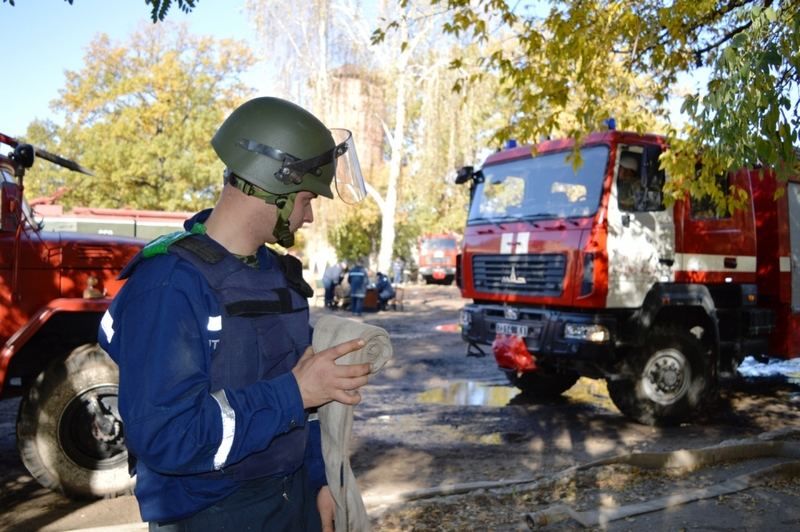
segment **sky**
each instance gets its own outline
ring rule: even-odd
[[[73,0],[73,6],[62,0],[15,0],[15,6],[0,2],[0,21],[5,52],[2,59],[0,89],[0,132],[12,136],[23,136],[29,123],[36,119],[51,119],[54,115],[48,104],[58,97],[58,91],[65,85],[65,70],[78,71],[83,67],[83,57],[90,42],[100,33],[107,33],[114,42],[125,43],[129,35],[142,25],[150,24],[150,7],[141,0]],[[190,14],[183,14],[174,0],[166,20],[178,23],[186,23],[193,34],[211,35],[217,38],[235,38],[253,42],[254,30],[243,12],[244,0],[201,0]],[[259,94],[266,94],[270,89],[268,77],[258,64],[243,80],[258,90]]]
[[[61,118],[49,109],[50,102],[58,97],[58,91],[65,85],[65,70],[78,71],[84,66],[83,57],[90,42],[100,33],[107,33],[114,42],[126,43],[130,34],[143,25],[153,24],[149,18],[149,7],[141,0],[73,0],[73,6],[62,0],[16,0],[15,6],[0,2],[0,23],[2,23],[5,53],[2,62],[0,133],[23,138],[28,124],[37,119],[52,119],[58,123]],[[168,22],[186,23],[192,33],[220,38],[236,38],[250,42],[255,51],[259,48],[254,43],[254,29],[243,12],[245,0],[201,0],[189,15],[180,11],[175,0],[167,17]],[[261,95],[270,93],[272,89],[264,64],[254,67],[243,79]],[[696,88],[697,80],[687,77],[681,79],[681,86]],[[671,104],[673,119],[677,119],[681,100],[675,99]]]

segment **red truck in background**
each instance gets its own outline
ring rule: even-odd
[[[42,232],[23,197],[23,176],[38,157],[80,172],[89,173],[75,163],[0,134],[0,141],[14,149],[9,155],[0,155],[0,365],[0,400],[22,396],[17,421],[17,442],[22,461],[36,480],[44,486],[72,497],[104,497],[128,492],[132,489],[122,426],[117,409],[118,375],[116,365],[96,343],[99,321],[123,282],[116,279],[121,269],[144,244],[143,240],[62,232]]]
[[[458,240],[456,236],[451,234],[428,234],[419,238],[418,245],[418,256],[419,274],[427,284],[437,283],[452,284],[455,278],[457,257],[459,250]]]
[[[37,204],[35,200],[30,203],[36,219],[45,231],[64,231],[106,235],[129,236],[149,241],[159,236],[176,231],[184,231],[183,224],[185,220],[191,217],[194,213],[178,211],[162,211],[130,209],[75,207],[65,213],[61,204]]]
[[[490,344],[499,367],[517,387],[532,396],[555,396],[569,389],[580,376],[606,379],[612,401],[626,415],[645,424],[675,423],[690,417],[715,397],[720,375],[733,373],[745,356],[800,357],[800,178],[778,181],[768,169],[738,170],[720,178],[724,191],[731,185],[747,192],[748,204],[731,214],[718,214],[709,199],[683,198],[667,209],[661,191],[667,177],[658,162],[665,145],[663,137],[610,130],[588,136],[580,148],[583,164],[575,171],[569,158],[575,144],[566,140],[544,141],[533,157],[531,146],[517,147],[491,154],[478,172],[469,166],[459,171],[457,183],[471,182],[471,199],[457,278],[463,297],[473,300],[461,312],[462,337],[472,348]]]

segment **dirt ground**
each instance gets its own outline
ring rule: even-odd
[[[376,530],[514,530],[530,528],[524,516],[560,503],[582,510],[619,506],[687,492],[693,488],[703,488],[787,459],[769,457],[703,468],[689,473],[616,465],[596,467],[553,480],[558,474],[601,458],[635,452],[702,448],[776,432],[776,440],[795,440],[800,427],[800,389],[778,382],[725,382],[720,408],[680,427],[652,428],[625,420],[610,401],[603,381],[581,379],[562,399],[545,404],[531,403],[508,386],[490,358],[467,357],[458,333],[439,333],[455,320],[462,303],[450,289],[423,287],[412,300],[419,323],[395,322],[389,314],[379,316],[394,338],[413,335],[407,342],[393,342],[402,348],[390,365],[371,383],[373,388],[357,412],[352,462]],[[796,476],[768,478],[763,485],[737,493],[607,523],[593,528],[615,530],[796,530],[800,525],[800,482]],[[551,530],[582,529],[578,521],[567,519],[536,528]],[[516,480],[526,482],[509,486],[469,490],[470,484],[497,483]],[[461,489],[466,493],[450,495],[449,491]]]
[[[690,423],[668,428],[647,427],[625,420],[613,406],[601,381],[582,379],[558,401],[536,404],[520,396],[496,368],[492,357],[467,357],[457,329],[458,310],[464,305],[455,286],[408,286],[403,310],[364,314],[365,321],[385,328],[390,333],[396,356],[366,387],[362,403],[356,408],[350,459],[375,531],[527,530],[531,526],[526,516],[562,505],[536,527],[545,530],[576,530],[585,528],[565,508],[580,512],[623,507],[665,497],[674,499],[702,488],[707,491],[765,467],[776,466],[778,473],[757,479],[752,488],[586,527],[592,530],[800,530],[800,480],[789,464],[800,458],[795,452],[800,441],[800,388],[776,381],[734,381],[723,384],[721,406]],[[20,463],[13,440],[15,401],[4,401],[0,406],[0,530],[35,530],[58,531],[107,526],[114,530],[142,529],[132,496],[102,501],[70,501],[36,486]],[[788,451],[782,456],[760,456],[686,470],[648,469],[623,462],[579,468],[600,459],[633,453],[695,449],[760,437],[772,448],[783,445]],[[313,321],[328,309],[314,308]]]

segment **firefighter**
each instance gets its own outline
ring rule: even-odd
[[[376,276],[376,284],[375,288],[378,299],[378,310],[387,310],[388,306],[388,302],[394,298],[396,294],[395,290],[388,276],[380,272],[378,272]]]
[[[347,270],[347,264],[343,261],[339,261],[325,268],[322,279],[324,288],[325,307],[333,310],[336,306],[335,289],[336,286],[340,285]]]
[[[358,389],[366,383],[369,364],[335,365],[335,359],[359,348],[364,342],[353,341],[313,354],[307,300],[314,292],[301,277],[301,262],[289,255],[281,255],[262,245],[266,242],[291,247],[295,231],[314,220],[311,202],[317,195],[332,199],[332,181],[343,200],[354,201],[364,198],[364,185],[349,130],[331,130],[305,109],[278,98],[260,97],[240,105],[223,123],[210,142],[225,166],[224,185],[216,205],[186,221],[184,232],[167,235],[148,244],[120,275],[128,280],[101,321],[99,341],[120,367],[119,408],[125,427],[126,441],[137,479],[135,492],[142,517],[153,530],[300,530],[333,530],[334,502],[325,482],[318,423],[311,420],[308,411],[333,399],[350,406],[361,401]]]
[[[353,268],[348,271],[348,282],[350,289],[350,301],[351,311],[354,316],[362,316],[364,301],[368,287],[369,279],[367,272],[364,266],[365,261],[359,258]]]

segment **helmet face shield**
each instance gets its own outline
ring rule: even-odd
[[[337,147],[335,149],[337,157],[335,161],[336,168],[334,177],[337,193],[344,202],[350,204],[358,203],[366,197],[366,188],[351,131],[344,129],[330,129]]]
[[[312,114],[298,105],[274,97],[259,97],[246,102],[233,111],[216,132],[211,143],[217,154],[232,174],[274,196],[284,196],[301,191],[308,191],[333,200],[334,177],[339,196],[347,203],[354,203],[366,197],[366,189],[350,130],[330,129]]]

